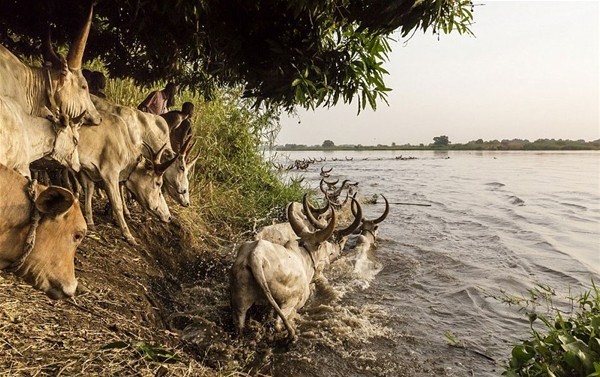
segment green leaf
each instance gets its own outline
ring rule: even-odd
[[[129,347],[130,345],[129,343],[122,341],[116,341],[105,345],[100,348],[100,350],[115,349],[121,349]]]

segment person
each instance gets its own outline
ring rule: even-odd
[[[97,96],[102,98],[106,98],[105,90],[106,86],[106,77],[102,72],[98,71],[92,71],[87,69],[83,69],[82,73],[86,80],[88,84],[89,93]]]
[[[169,127],[170,133],[170,139],[173,150],[180,151],[180,147],[187,137],[191,134],[192,130],[190,119],[192,117],[194,110],[194,105],[190,102],[185,102],[182,106],[181,111],[177,110],[173,110],[161,115],[166,121]]]
[[[177,85],[171,82],[169,82],[163,90],[155,91],[151,92],[147,97],[138,107],[139,110],[153,114],[160,115],[168,112],[170,107],[174,104],[175,95],[178,89]]]

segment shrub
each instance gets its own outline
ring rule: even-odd
[[[551,305],[554,317],[528,313],[531,328],[532,338],[514,347],[512,351],[512,357],[502,376],[512,377],[521,376],[533,377],[542,376],[557,377],[600,376],[600,293],[598,287],[592,282],[593,288],[574,299],[578,304],[578,310],[574,313],[565,318],[560,310]],[[534,324],[539,324],[541,321],[546,333],[536,330]]]

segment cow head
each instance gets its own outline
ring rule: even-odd
[[[81,166],[80,163],[78,150],[79,136],[79,130],[83,122],[84,114],[79,115],[78,117],[72,118],[64,114],[60,114],[57,118],[53,115],[48,116],[49,120],[53,123],[53,128],[56,135],[53,152],[50,157],[60,163],[61,165],[66,166],[77,172],[79,171]]]
[[[293,205],[288,205],[287,213],[289,222],[294,232],[301,240],[299,244],[311,255],[316,271],[320,271],[340,254],[341,249],[338,245],[326,241],[333,235],[335,228],[335,213],[332,211],[329,223],[324,229],[318,229],[312,233],[307,225],[297,218]]]
[[[165,147],[164,145],[159,151],[155,153],[150,146],[144,143],[144,147],[147,148],[151,157],[147,158],[142,155],[140,156],[138,164],[125,183],[128,190],[134,194],[137,200],[145,210],[158,217],[162,222],[169,222],[171,218],[169,209],[162,193],[163,177],[165,172],[177,159],[180,155],[176,155],[171,159],[161,163],[160,159]]]
[[[372,242],[376,241],[378,230],[378,224],[385,220],[389,213],[389,203],[386,197],[381,194],[385,202],[386,207],[382,215],[374,220],[370,220],[363,218],[360,227],[361,235],[366,236],[370,234],[373,239]],[[353,201],[351,205],[352,213],[356,216],[361,216],[357,214],[358,210],[356,208],[357,202]]]
[[[50,90],[49,96],[59,107],[61,111],[71,117],[75,117],[85,112],[85,118],[84,120],[86,124],[97,125],[101,123],[101,117],[91,100],[89,93],[87,81],[83,75],[81,68],[84,50],[91,25],[93,13],[93,3],[91,3],[86,21],[71,45],[66,60],[59,57],[53,49],[49,33],[43,44],[44,50],[44,56],[47,62],[46,65],[50,72],[52,84]]]
[[[52,299],[60,299],[74,296],[77,286],[74,270],[74,260],[76,249],[86,235],[87,227],[78,202],[71,192],[63,188],[55,186],[50,186],[40,193],[35,202],[35,206],[42,215],[39,225],[36,231],[36,238],[32,252],[24,261],[22,266],[16,271],[17,275],[22,277],[34,287],[43,291]]]
[[[195,144],[195,143],[190,144],[191,138],[190,136],[181,146],[179,155],[171,166],[164,172],[164,181],[166,189],[170,196],[178,202],[181,206],[188,207],[190,204],[189,189],[189,172],[199,158],[199,154],[194,158],[190,158],[190,152]]]

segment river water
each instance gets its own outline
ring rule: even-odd
[[[296,159],[326,157],[327,161],[313,164],[305,171],[283,172],[282,179],[304,179],[303,185],[317,189],[321,167],[333,169],[330,179],[359,181],[358,199],[370,198],[375,194],[384,194],[392,204],[389,216],[380,225],[378,247],[366,256],[349,251],[323,272],[328,281],[318,279],[314,294],[295,319],[299,339],[292,346],[280,341],[286,333],[274,333],[272,323],[263,324],[264,313],[250,311],[245,336],[240,340],[231,340],[233,331],[225,263],[212,284],[184,287],[182,300],[192,304],[186,313],[174,313],[174,318],[184,317],[188,320],[171,326],[180,330],[183,339],[197,345],[199,354],[220,370],[237,370],[235,362],[251,375],[341,377],[378,376],[402,377],[441,376],[500,376],[514,344],[530,337],[528,319],[522,308],[532,293],[551,297],[553,305],[568,313],[572,306],[567,298],[591,287],[592,280],[600,282],[600,152],[483,152],[386,151],[382,152],[306,152],[280,153],[274,158],[287,166]],[[376,204],[362,204],[367,218],[378,218],[385,207],[380,199]],[[542,299],[534,308],[542,314],[548,310]],[[405,160],[395,159],[401,154],[415,159]],[[231,258],[235,254],[235,245],[231,245]]]
[[[351,260],[345,256],[326,270],[327,284],[321,284],[297,321],[299,341],[289,349],[275,352],[268,373],[279,376],[499,376],[510,355],[512,345],[529,337],[527,317],[516,305],[507,305],[508,297],[529,297],[528,289],[550,286],[555,290],[554,303],[559,306],[568,304],[564,297],[590,287],[592,279],[600,282],[600,152],[455,152],[415,151],[341,152],[280,152],[276,159],[286,164],[296,159],[327,157],[327,161],[311,165],[306,172],[291,171],[285,179],[305,177],[304,185],[318,187],[320,167],[333,168],[330,179],[349,179],[359,181],[359,198],[382,193],[393,203],[417,203],[431,206],[391,204],[390,216],[380,225],[380,241],[370,260],[370,268],[354,271]],[[384,209],[380,199],[378,204],[362,206],[370,217],[377,217]],[[400,155],[416,157],[410,160],[394,159]],[[450,337],[459,346],[450,346]]]

